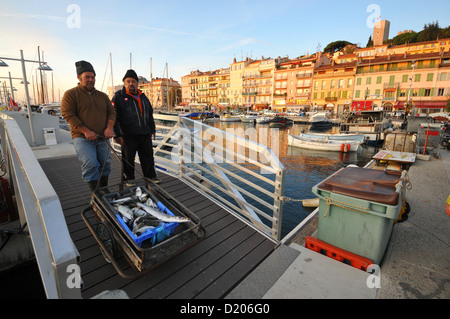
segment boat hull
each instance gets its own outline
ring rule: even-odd
[[[360,146],[361,142],[357,141],[349,140],[341,140],[339,141],[335,140],[317,139],[313,139],[303,138],[299,136],[289,135],[288,138],[288,145],[305,149],[314,150],[328,151],[341,152],[356,152]]]
[[[300,136],[311,138],[327,139],[340,141],[351,140],[358,141],[362,143],[366,140],[364,134],[356,134],[348,133],[350,134],[345,133],[341,134],[337,134],[317,133],[301,133]]]
[[[220,119],[221,122],[240,122],[241,120],[240,116],[221,116]]]
[[[259,117],[256,119],[256,123],[260,124],[264,124],[269,123],[272,118],[273,117]]]
[[[252,116],[245,115],[241,116],[241,121],[244,123],[255,123],[257,118],[257,116]]]

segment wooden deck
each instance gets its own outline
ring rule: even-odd
[[[80,264],[83,283],[82,298],[90,298],[106,290],[122,289],[132,298],[168,299],[173,298],[192,299],[196,298],[215,299],[222,298],[244,278],[275,249],[276,243],[258,232],[202,195],[179,180],[159,172],[161,187],[182,203],[200,218],[207,234],[203,240],[154,269],[146,275],[136,280],[127,280],[118,275],[112,265],[107,263],[101,254],[97,243],[81,217],[81,211],[89,205],[90,196],[87,185],[81,181],[80,165],[76,156],[39,161],[60,199],[70,234],[80,254]],[[116,158],[113,158],[109,185],[118,185],[120,181],[120,166]]]

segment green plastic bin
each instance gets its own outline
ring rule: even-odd
[[[340,248],[371,260],[375,264],[380,264],[389,241],[394,221],[397,220],[405,199],[405,192],[404,181],[406,172],[389,172],[349,166],[340,170],[312,188],[313,193],[319,197],[319,212],[318,239]]]

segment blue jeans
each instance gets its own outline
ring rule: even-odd
[[[78,155],[78,159],[80,160],[81,164],[82,177],[84,182],[96,181],[102,176],[109,176],[111,169],[110,165],[111,161],[110,149],[106,143],[110,144],[109,140],[100,140],[90,141],[84,138],[74,138],[73,140],[75,149]]]

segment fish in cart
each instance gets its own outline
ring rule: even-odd
[[[172,216],[164,213],[144,204],[137,202],[137,206],[141,208],[151,215],[164,222],[175,222],[180,223],[189,222],[190,220],[189,218],[177,216]]]
[[[110,200],[110,203],[113,204],[125,223],[129,226],[133,234],[139,236],[148,230],[160,226],[163,222],[172,223],[172,222],[181,223],[189,222],[190,218],[170,215],[160,211],[156,203],[150,198],[149,198],[147,193],[143,192],[141,188],[137,186],[134,195],[126,197]]]

